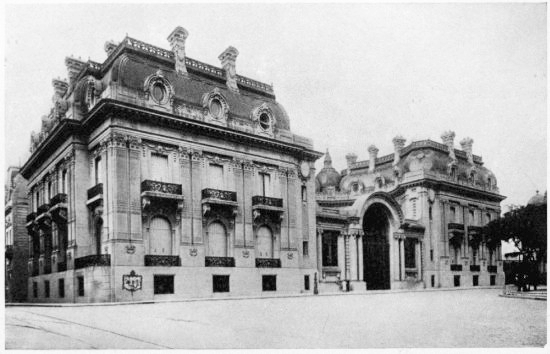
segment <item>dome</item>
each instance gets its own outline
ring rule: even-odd
[[[535,195],[529,199],[528,203],[526,204],[531,205],[539,205],[546,204],[547,202],[547,195],[546,191],[544,195],[538,193],[540,192],[537,190]]]
[[[327,151],[325,155],[324,166],[321,170],[316,177],[316,187],[320,192],[325,191],[329,187],[333,187],[338,191],[340,182],[341,176],[332,166],[332,161],[329,153],[327,148]]]

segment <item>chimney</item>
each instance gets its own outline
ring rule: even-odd
[[[186,75],[187,73],[185,62],[185,56],[186,58],[185,49],[185,43],[189,33],[182,27],[178,25],[167,38],[174,53],[175,63],[175,69],[179,74]]]
[[[110,41],[106,41],[104,45],[104,49],[107,54],[107,56],[110,56],[114,50],[115,50],[118,45],[113,41],[112,40]]]
[[[393,164],[394,166],[398,164],[400,160],[400,152],[403,148],[405,144],[406,140],[405,138],[399,135],[395,137],[392,140],[394,147],[394,160]]]
[[[239,54],[238,50],[230,45],[226,50],[221,53],[218,58],[221,62],[222,68],[224,69],[226,76],[226,83],[229,89],[233,91],[238,92],[237,80],[236,69],[236,59]]]
[[[65,81],[58,78],[52,80],[52,85],[54,89],[54,99],[53,97],[54,103],[58,99],[63,97],[67,91],[68,87],[68,83]]]
[[[369,165],[369,172],[374,172],[376,162],[377,154],[379,150],[376,146],[372,145],[370,145],[368,149],[369,154],[370,158]]]
[[[472,165],[474,164],[473,157],[473,150],[472,148],[473,144],[473,140],[472,138],[466,137],[460,143],[463,151],[465,151],[467,156],[468,162]]]
[[[449,156],[450,156],[452,160],[456,160],[456,157],[454,153],[454,143],[455,133],[452,131],[445,131],[441,136],[441,138],[443,142],[448,148],[449,152]]]
[[[87,64],[79,59],[78,59],[71,57],[66,57],[65,60],[65,64],[67,68],[68,73],[69,83],[71,85],[73,85],[75,80],[76,80],[77,76],[85,65]]]

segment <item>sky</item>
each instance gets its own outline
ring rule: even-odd
[[[71,55],[100,62],[105,61],[104,43],[108,40],[121,41],[126,35],[166,49],[170,48],[167,37],[176,26],[182,26],[190,32],[185,46],[187,56],[219,67],[218,55],[230,45],[238,48],[237,73],[273,85],[277,99],[287,110],[293,132],[313,139],[315,149],[323,152],[329,149],[334,167],[340,170],[346,168],[345,155],[354,151],[362,161],[368,159],[367,147],[374,143],[380,150],[379,157],[393,152],[392,138],[399,134],[409,142],[428,138],[440,142],[442,131],[452,130],[456,133],[455,148],[464,137],[474,138],[473,150],[496,175],[501,194],[508,197],[501,203],[504,212],[510,204],[525,204],[536,190],[545,191],[547,187],[547,70],[546,5],[533,3],[475,4],[265,4],[115,4],[6,5],[4,54],[5,58],[5,166],[24,164],[27,159],[31,132],[40,130],[41,116],[49,112],[53,95],[52,78],[67,78],[64,58]],[[322,166],[322,158],[316,164],[318,171]]]

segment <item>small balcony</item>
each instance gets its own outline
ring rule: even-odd
[[[28,214],[26,218],[27,223],[31,223],[35,220],[36,216],[36,214],[37,213],[33,212],[29,214]]]
[[[464,224],[456,223],[448,223],[448,228],[449,232],[464,232]]]
[[[78,258],[75,259],[74,264],[75,269],[80,269],[89,267],[94,266],[111,266],[110,254],[104,254],[102,255],[91,255]]]
[[[281,263],[280,259],[268,258],[256,258],[255,262],[256,268],[281,268]]]
[[[253,210],[260,209],[269,211],[282,212],[284,211],[283,206],[283,199],[279,198],[275,198],[263,196],[252,196],[252,204]]]
[[[59,193],[53,197],[50,201],[50,207],[51,205],[50,212],[52,219],[58,224],[63,224],[67,222],[67,194],[63,193]]]
[[[235,267],[235,261],[233,257],[216,257],[209,256],[205,257],[205,266],[208,267]]]
[[[155,194],[159,193],[162,195],[166,194],[171,195],[182,195],[182,185],[151,180],[144,180],[141,184],[141,193],[148,192]]]
[[[211,188],[207,188],[202,190],[201,194],[202,198],[203,214],[205,216],[210,212],[212,207],[215,206],[221,208],[226,208],[230,210],[233,215],[236,215],[237,210],[238,206],[237,199],[237,193],[232,191],[220,190]]]
[[[179,256],[165,255],[145,255],[144,262],[145,266],[181,266],[181,260]]]
[[[468,233],[479,234],[481,234],[483,230],[483,227],[479,226],[468,226],[467,229],[468,229]]]
[[[43,214],[47,213],[49,211],[50,207],[50,205],[46,203],[39,206],[37,210],[37,218],[38,218]]]
[[[103,183],[99,183],[94,186],[88,189],[87,192],[87,200],[86,205],[87,203],[88,207],[93,208],[98,205],[102,205],[103,201]]]
[[[479,272],[480,270],[480,265],[470,265],[470,271],[475,272]]]
[[[495,265],[490,265],[488,266],[487,267],[487,271],[490,273],[497,273],[497,266]]]
[[[450,270],[453,271],[462,271],[462,265],[460,264],[451,264],[450,266]]]

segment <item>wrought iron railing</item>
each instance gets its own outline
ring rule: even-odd
[[[181,260],[179,256],[165,255],[145,255],[145,260],[144,258],[145,266],[181,266]]]
[[[237,193],[232,191],[228,191],[209,188],[207,188],[202,190],[202,199],[209,199],[207,198],[227,201],[236,202],[237,200]]]
[[[29,214],[28,214],[26,218],[27,223],[32,221],[36,218],[36,214],[37,213],[33,212]]]
[[[263,196],[253,196],[252,199],[252,204],[253,206],[260,205],[282,208],[283,206],[283,200],[280,198],[275,198]]]
[[[181,195],[182,193],[182,184],[176,184],[157,181],[149,180],[144,180],[141,184],[141,191],[144,192],[146,191]]]
[[[52,198],[51,197],[50,204],[52,207],[58,204],[67,202],[67,194],[63,193],[59,193]]]
[[[460,264],[451,264],[450,266],[450,270],[453,271],[462,271],[462,265]]]
[[[459,223],[448,223],[448,228],[449,230],[453,230],[464,231],[464,225]]]
[[[101,183],[98,184],[88,189],[87,194],[88,200],[89,200],[97,196],[98,195],[103,194],[103,184]]]
[[[497,271],[497,266],[495,265],[491,265],[487,266],[487,271],[491,273],[496,273]]]
[[[469,233],[472,232],[481,234],[483,229],[483,227],[479,226],[468,226],[468,231]]]
[[[74,263],[75,269],[79,269],[88,267],[93,266],[110,266],[111,264],[110,254],[104,254],[102,255],[91,255],[78,258],[75,259]]]
[[[470,265],[470,271],[472,271],[479,272],[480,270],[480,265]]]
[[[37,208],[37,215],[40,215],[44,213],[48,212],[49,208],[50,210],[50,205],[46,203],[41,205]]]
[[[216,257],[209,256],[205,257],[205,266],[208,267],[235,267],[235,261],[233,257]]]
[[[57,265],[57,272],[62,272],[67,270],[67,263],[65,262],[58,262]]]
[[[255,263],[257,268],[281,268],[281,263],[280,259],[268,258],[256,258]]]

